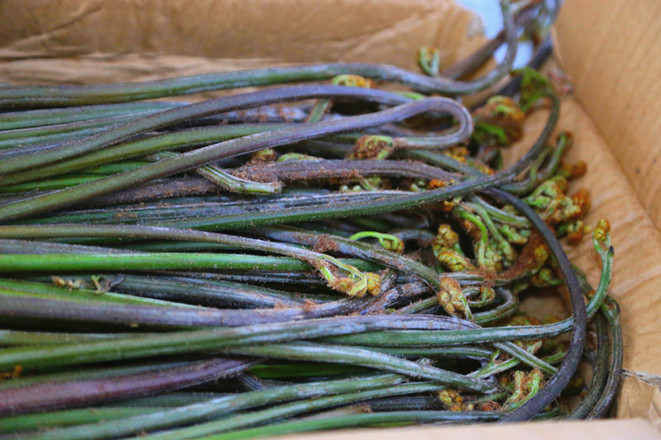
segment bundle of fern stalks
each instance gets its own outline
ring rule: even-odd
[[[613,255],[606,219],[590,226],[582,222],[590,206],[588,191],[569,188],[586,170],[586,164],[564,160],[573,138],[557,126],[561,101],[549,79],[528,67],[511,72],[519,36],[554,14],[538,2],[518,2],[515,11],[502,0],[504,31],[467,59],[440,72],[440,53],[431,47],[419,50],[420,74],[388,65],[339,63],[252,70],[124,84],[0,87],[0,439],[236,439],[324,429],[605,417],[616,392],[623,357],[617,304],[608,295]],[[571,263],[562,248],[591,238],[603,265],[598,285],[590,286],[583,272]],[[505,166],[501,151],[521,139],[528,115],[536,111],[549,114],[543,130],[518,160]],[[505,58],[483,77],[461,80],[490,59],[495,48],[506,45]],[[565,301],[567,313],[532,305],[553,294]],[[542,38],[530,63],[539,64],[550,50]],[[203,101],[195,93],[245,88]],[[485,102],[474,98],[483,90],[492,90]],[[170,97],[191,95],[188,103]]]

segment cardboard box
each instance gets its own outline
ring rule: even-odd
[[[443,65],[448,65],[470,53],[484,41],[479,19],[450,0],[117,0],[5,0],[0,3],[0,58],[0,81],[12,83],[82,83],[132,81],[254,67],[326,61],[384,62],[415,70],[415,54],[420,45],[436,46],[443,52]],[[658,102],[661,98],[661,3],[653,0],[595,2],[590,0],[566,0],[554,31],[557,56],[573,84],[575,96],[564,96],[560,128],[573,131],[576,141],[569,158],[589,161],[589,173],[577,183],[591,191],[593,204],[588,223],[603,217],[612,220],[616,270],[611,291],[621,305],[625,348],[623,382],[615,413],[619,419],[645,419],[450,428],[425,428],[312,434],[299,437],[358,439],[385,435],[391,438],[457,436],[465,440],[493,436],[511,439],[574,438],[661,438],[656,430],[661,424],[661,318],[661,212],[661,121]],[[569,252],[573,259],[595,282],[599,269],[599,261],[588,240]],[[537,111],[526,124],[526,139],[506,152],[509,158],[522,154],[545,120],[544,111]]]

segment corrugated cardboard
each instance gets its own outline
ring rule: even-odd
[[[661,84],[658,79],[661,72],[661,4],[653,0],[630,1],[614,0],[597,4],[589,0],[572,0],[566,2],[556,27],[556,45],[564,67],[572,79],[576,95],[583,111],[591,119],[602,144],[587,142],[574,150],[573,154],[592,159],[598,158],[605,166],[594,165],[584,180],[585,187],[600,189],[592,192],[594,201],[590,218],[609,217],[613,224],[613,243],[616,249],[615,272],[612,293],[621,304],[625,344],[625,377],[618,405],[618,417],[645,417],[659,427],[661,410],[661,345],[659,341],[661,322],[657,317],[661,310],[661,198],[661,116],[660,112]],[[579,265],[590,259],[586,245],[577,251]],[[565,118],[562,123],[568,124],[570,118]]]
[[[15,83],[85,83],[136,80],[274,65],[327,61],[385,62],[415,69],[415,52],[423,44],[441,48],[444,67],[471,52],[484,41],[479,19],[448,0],[169,0],[58,0],[5,0],[0,3],[0,81]],[[658,339],[661,329],[661,200],[661,121],[658,102],[661,98],[661,3],[651,0],[595,2],[591,0],[566,0],[555,30],[556,49],[563,67],[573,81],[575,96],[564,96],[560,128],[571,130],[577,139],[569,158],[589,161],[589,172],[578,184],[591,190],[594,205],[587,221],[593,224],[602,216],[611,219],[615,250],[615,275],[611,292],[621,304],[625,343],[625,376],[617,407],[618,418],[644,418],[649,422],[631,420],[458,428],[429,428],[386,431],[389,438],[455,436],[467,439],[495,436],[511,439],[576,438],[654,438],[661,419],[661,344]],[[600,263],[588,240],[570,251],[573,258],[595,282]],[[507,152],[509,158],[522,153],[545,121],[544,111],[537,111],[526,125],[526,138]],[[318,438],[362,438],[387,435],[382,432],[360,431],[302,436]]]
[[[444,66],[468,55],[483,42],[481,20],[448,0],[326,0],[316,1],[294,0],[198,0],[194,1],[138,0],[105,1],[101,0],[63,0],[55,2],[44,0],[7,0],[0,2],[0,17],[4,18],[0,33],[0,74],[5,81],[55,83],[62,81],[82,83],[135,80],[282,64],[339,61],[387,62],[412,69],[416,69],[415,54],[422,42],[442,49]]]

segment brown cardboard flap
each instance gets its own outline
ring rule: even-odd
[[[629,370],[624,381],[618,404],[618,417],[645,417],[659,427],[661,351],[659,336],[661,329],[658,314],[661,309],[661,259],[661,173],[661,121],[659,114],[661,59],[661,3],[650,0],[635,1],[615,0],[597,4],[589,0],[570,0],[564,3],[555,31],[556,47],[565,71],[571,76],[576,96],[587,113],[572,110],[575,106],[566,106],[563,113],[582,116],[563,118],[561,125],[573,130],[577,137],[576,148],[571,152],[572,156],[590,160],[590,170],[581,183],[592,190],[593,208],[589,217],[593,222],[601,216],[609,218],[613,225],[613,244],[616,249],[613,281],[611,293],[620,301],[625,342],[625,369]],[[590,263],[589,245],[584,244],[572,253],[581,268]]]
[[[622,417],[640,417],[644,418],[652,424],[657,430],[661,430],[661,392],[659,388],[661,385],[661,379],[659,376],[640,373],[625,372],[625,376],[618,399],[618,414]]]
[[[443,54],[443,65],[448,65],[470,53],[484,41],[481,20],[449,0],[314,0],[201,0],[191,1],[129,0],[114,2],[98,0],[63,0],[54,2],[39,0],[7,0],[0,3],[0,16],[9,18],[0,29],[0,57],[6,61],[0,69],[0,75],[10,74],[11,81],[68,82],[87,82],[140,80],[149,75],[166,76],[286,63],[305,63],[331,61],[386,62],[416,70],[416,50],[423,45],[437,46]],[[91,64],[104,59],[102,66],[113,65],[108,75]],[[54,68],[60,76],[44,74]],[[66,58],[66,66],[59,66],[61,58]]]
[[[653,0],[613,0],[606,2],[595,2],[591,0],[572,0],[565,2],[556,27],[557,47],[566,71],[570,74],[578,97],[604,137],[608,140],[608,145],[656,227],[661,229],[661,119],[660,115],[661,81],[661,2]]]

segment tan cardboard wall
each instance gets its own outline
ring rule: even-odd
[[[594,203],[590,218],[609,217],[613,224],[613,244],[616,250],[612,293],[621,304],[625,342],[625,379],[618,406],[618,415],[646,417],[659,426],[661,370],[661,321],[658,317],[661,310],[661,143],[661,81],[661,3],[653,0],[614,0],[596,3],[590,0],[569,0],[564,6],[556,27],[557,50],[566,71],[570,74],[578,101],[591,120],[603,146],[597,149],[592,142],[578,143],[573,153],[588,158],[599,158],[582,184],[592,189]],[[577,251],[579,264],[589,260],[589,250],[584,245]],[[564,118],[562,124],[576,122],[571,118]]]
[[[127,0],[115,1],[93,0],[3,0],[0,4],[0,17],[6,18],[0,28],[0,56],[5,62],[0,67],[0,77],[17,82],[74,82],[123,81],[287,63],[306,63],[328,61],[386,62],[414,69],[417,48],[423,43],[441,48],[445,66],[466,56],[483,42],[481,20],[449,0],[268,0]]]
[[[661,3],[654,0],[611,0],[598,7],[591,0],[575,0],[566,2],[556,28],[557,44],[566,70],[570,73],[579,99],[607,141],[609,147],[628,179],[641,203],[658,229],[661,229],[661,119],[660,114],[661,78]]]

